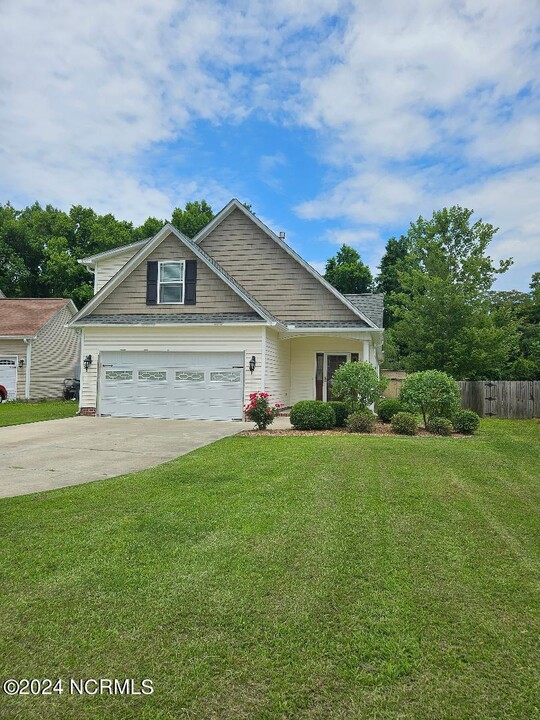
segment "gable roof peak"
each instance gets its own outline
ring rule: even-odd
[[[289,245],[285,242],[283,238],[277,235],[263,222],[242,203],[236,198],[232,198],[212,220],[193,237],[192,242],[198,245],[222,222],[227,218],[232,211],[236,209],[240,211],[256,225],[279,246],[292,257],[309,273],[351,311],[365,322],[371,329],[378,329],[377,325],[353,303],[337,290],[327,281]]]
[[[141,247],[135,254],[93,297],[75,316],[72,320],[73,324],[92,312],[124,279],[158,247],[165,238],[172,234],[223,280],[226,284],[266,321],[273,325],[281,325],[277,319],[253,297],[212,258],[179,230],[171,222],[166,222],[157,234]]]

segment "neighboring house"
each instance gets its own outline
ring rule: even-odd
[[[65,299],[11,299],[1,298],[0,303],[0,400],[54,398],[62,396],[63,380],[79,373],[80,355],[80,338],[77,332],[67,326],[77,311],[72,301]]]
[[[331,375],[346,360],[366,360],[378,367],[382,349],[382,295],[342,295],[236,199],[231,201],[194,239],[190,240],[168,223],[152,238],[95,255],[80,261],[95,271],[95,295],[69,325],[82,330],[82,356],[87,367],[81,378],[81,413],[129,417],[240,419],[251,392],[266,390],[274,401],[289,406],[302,399],[331,399]]]

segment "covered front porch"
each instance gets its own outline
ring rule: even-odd
[[[334,372],[343,363],[350,361],[369,361],[378,369],[382,354],[382,335],[376,332],[349,332],[347,333],[268,333],[265,356],[266,360],[264,372],[266,389],[275,400],[289,407],[301,400],[318,400],[327,401],[332,399],[331,383]]]

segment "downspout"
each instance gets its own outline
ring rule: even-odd
[[[26,357],[25,380],[25,399],[28,400],[30,399],[30,389],[31,367],[31,354],[32,340],[25,337],[24,341],[26,345]]]
[[[266,352],[267,334],[267,330],[265,325],[262,329],[261,348],[261,389],[264,393],[266,390]]]

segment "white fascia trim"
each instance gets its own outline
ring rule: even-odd
[[[85,317],[109,295],[140,263],[144,261],[159,244],[171,233],[175,236],[203,262],[255,311],[263,316],[265,320],[273,325],[281,325],[247,294],[238,287],[212,262],[206,259],[205,254],[200,248],[169,223],[166,223],[163,228],[122,267],[72,319],[70,324]]]
[[[33,339],[37,336],[35,335],[30,336],[26,335],[16,335],[18,336],[13,335],[1,336],[0,334],[0,340],[24,340],[24,341]]]
[[[150,241],[153,238],[146,238],[146,239],[125,245],[100,253],[80,259],[76,262],[80,264],[92,267],[99,260],[115,256],[115,255],[120,254],[130,249],[135,249],[142,246]]]
[[[286,326],[286,330],[297,335],[315,333],[319,334],[330,333],[334,334],[336,333],[348,333],[350,334],[367,333],[371,334],[376,333],[383,333],[384,330],[377,328],[342,328],[338,327],[334,328],[329,327],[311,328],[297,328]]]
[[[193,244],[198,244],[235,209],[239,209],[284,250],[297,261],[316,279],[357,316],[364,320],[370,328],[378,329],[376,325],[363,313],[329,283],[310,265],[288,245],[282,240],[267,226],[241,203],[236,199],[232,199],[215,217],[212,221],[201,230],[192,240]]]
[[[160,323],[144,324],[140,323],[120,324],[88,323],[78,322],[74,329],[81,328],[112,328],[116,329],[135,328],[164,327],[168,328],[172,327],[177,329],[182,328],[227,326],[228,327],[267,327],[270,323],[264,322],[236,323],[219,322],[209,323],[187,323],[183,324],[175,323]]]

